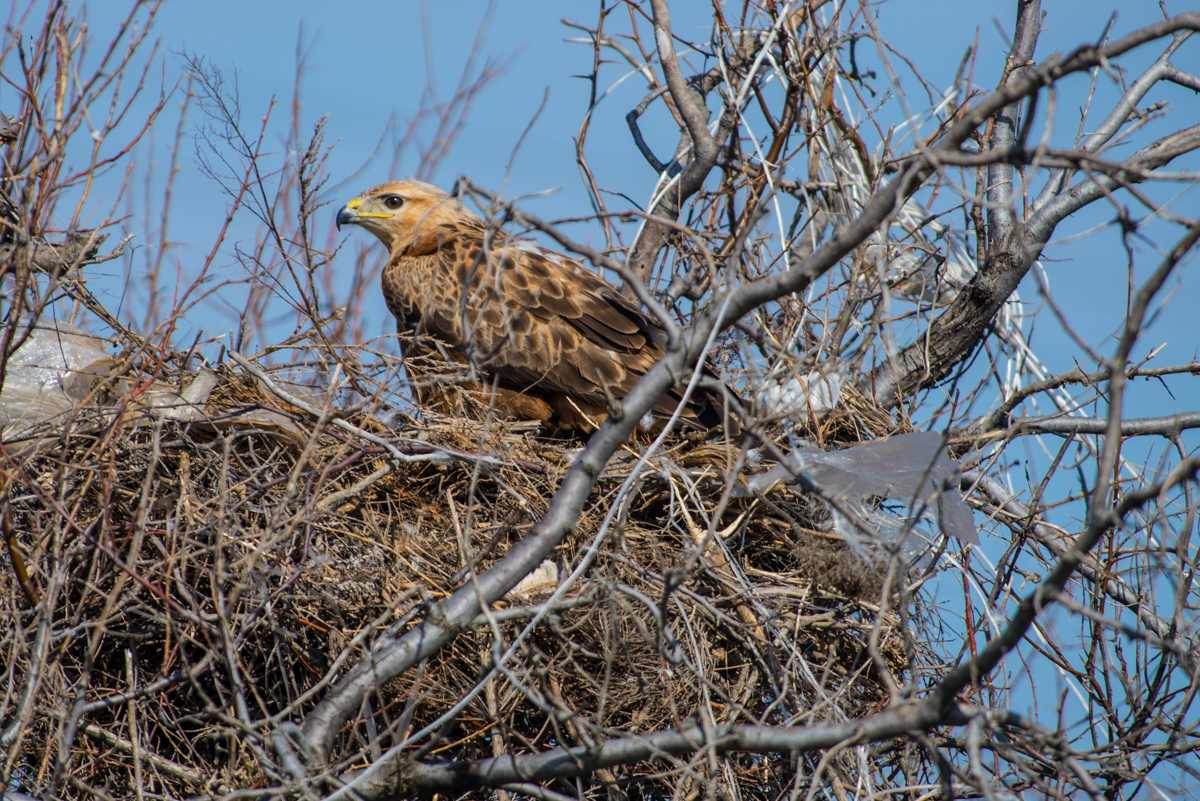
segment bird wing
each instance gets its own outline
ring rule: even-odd
[[[423,251],[411,250],[385,272],[384,285],[389,308],[408,328],[435,336],[510,389],[560,395],[604,408],[610,397],[622,398],[663,355],[661,330],[649,317],[581,263],[525,240],[507,238],[474,221],[463,220],[442,226],[437,237],[428,237]],[[679,403],[679,393],[670,392],[655,405],[655,412],[669,415]]]
[[[606,406],[609,396],[623,397],[664,352],[651,338],[652,324],[642,313],[589,270],[573,260],[524,241],[495,238],[491,243],[486,269],[477,269],[468,284],[468,320],[475,322],[474,347],[483,367],[504,381],[540,388],[548,392],[565,393],[584,401]],[[481,237],[466,237],[468,264],[483,263],[476,250],[484,245]]]

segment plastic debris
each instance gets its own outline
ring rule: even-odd
[[[804,378],[793,377],[782,383],[768,386],[760,392],[760,402],[763,408],[773,415],[806,419],[810,414],[819,416],[835,408],[840,399],[842,388],[846,379],[845,368],[824,366],[821,370],[808,373]]]
[[[528,601],[546,597],[553,593],[557,589],[559,582],[559,573],[557,565],[549,560],[544,560],[539,567],[522,579],[504,598],[510,601]]]
[[[103,349],[105,341],[67,323],[41,320],[34,325],[27,338],[8,360],[3,387],[0,391],[0,434],[6,442],[68,412],[91,393],[107,374],[112,359]],[[31,320],[24,317],[18,324],[18,340],[30,326]]]
[[[928,432],[917,432],[830,452],[798,450],[788,454],[788,464],[780,464],[746,481],[746,490],[749,494],[770,492],[777,484],[796,485],[807,481],[833,497],[861,500],[872,496],[883,497],[911,504],[914,514],[921,513],[927,504],[936,509],[936,518],[943,533],[969,544],[978,545],[979,541],[972,511],[963,501],[958,485],[959,467],[946,455],[941,436]],[[879,526],[879,519],[874,516],[870,521]]]
[[[62,427],[69,425],[81,426],[80,430],[96,430],[120,415],[126,424],[135,424],[147,415],[190,423],[202,423],[216,430],[232,428],[268,430],[302,446],[309,434],[286,415],[269,409],[253,408],[222,415],[209,415],[206,408],[211,394],[220,382],[212,372],[202,368],[182,390],[163,380],[139,386],[119,375],[120,361],[105,352],[106,341],[65,322],[43,319],[37,321],[25,340],[9,359],[0,398],[0,436],[14,454],[25,454],[55,440]],[[30,319],[20,321],[19,338],[30,328]],[[89,413],[81,418],[77,413],[87,406]]]

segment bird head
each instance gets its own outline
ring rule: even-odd
[[[435,232],[441,224],[476,217],[464,208],[459,201],[436,187],[419,181],[398,181],[378,185],[366,191],[339,210],[336,221],[339,230],[343,224],[358,224],[374,234],[393,253],[410,249],[424,238],[435,236]]]

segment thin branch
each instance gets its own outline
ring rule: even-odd
[[[995,247],[1013,235],[1017,226],[1014,203],[1015,191],[1012,165],[1002,161],[988,166],[986,192],[988,229],[987,238],[990,247]],[[1018,0],[1014,38],[1006,62],[1002,86],[1017,84],[1032,67],[1033,55],[1040,32],[1041,18],[1040,0]],[[1007,152],[1015,149],[1020,101],[1016,99],[995,113],[989,121],[991,135],[989,151]]]
[[[1101,418],[1052,416],[1041,418],[1019,418],[1013,421],[1010,427],[1011,433],[1050,433],[1065,436],[1075,434],[1103,434],[1107,432],[1108,420]],[[1121,437],[1131,436],[1156,435],[1170,438],[1176,436],[1180,431],[1200,427],[1200,411],[1150,418],[1126,419],[1120,420],[1119,433]]]
[[[573,528],[595,482],[614,452],[628,441],[641,415],[652,408],[679,376],[690,375],[707,348],[713,334],[732,325],[751,310],[789,292],[802,292],[874,232],[936,170],[936,162],[931,158],[909,168],[876,193],[858,216],[835,231],[829,241],[793,269],[747,283],[711,303],[681,335],[678,343],[628,393],[623,402],[626,412],[619,420],[610,415],[575,458],[545,514],[532,531],[492,568],[477,577],[477,586],[464,586],[431,608],[428,619],[400,637],[383,641],[346,675],[306,718],[302,727],[305,738],[321,759],[330,752],[336,730],[359,709],[364,695],[438,651],[481,611],[480,600],[489,603],[500,599],[556,548]],[[1200,28],[1200,13],[1189,13],[1138,31],[1105,48],[1084,48],[1069,56],[1051,60],[968,110],[937,146],[942,149],[956,150],[979,124],[998,109],[1070,73],[1080,71],[1181,27]],[[1031,616],[1019,626],[1022,635],[1032,621]],[[515,775],[502,783],[520,780]]]
[[[702,104],[703,98],[697,96],[684,80],[673,44],[669,11],[665,0],[651,0],[655,36],[660,62],[671,97],[684,120],[693,145],[693,151],[697,160],[705,160],[711,152],[719,148],[707,128],[709,112]]]

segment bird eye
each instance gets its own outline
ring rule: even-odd
[[[384,205],[390,209],[397,209],[402,206],[404,201],[401,197],[394,195],[390,195],[384,198]]]

